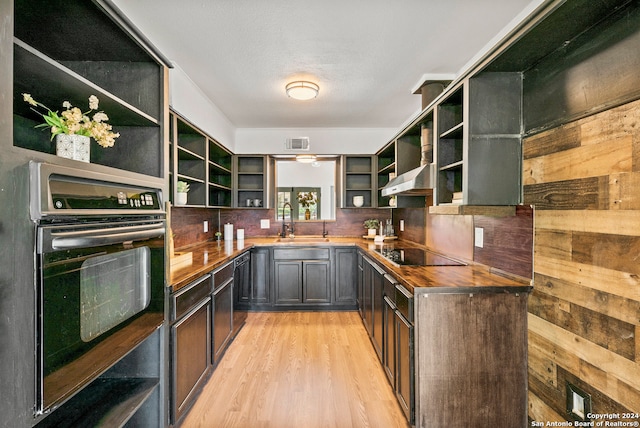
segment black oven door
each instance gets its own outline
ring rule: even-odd
[[[41,413],[62,403],[112,364],[111,352],[103,352],[105,344],[96,349],[114,333],[129,328],[134,333],[136,320],[148,313],[163,313],[165,270],[165,220],[147,219],[40,226],[37,230],[38,294],[38,316],[37,331],[39,384],[38,389],[38,406]],[[119,345],[115,343],[107,349],[115,349]]]

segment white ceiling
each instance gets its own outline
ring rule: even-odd
[[[198,0],[112,0],[162,53],[181,68],[236,128],[282,128],[305,127],[390,128],[399,127],[420,109],[421,97],[412,93],[424,74],[456,74],[500,33],[503,33],[542,0]],[[301,77],[321,85],[318,97],[310,101],[297,101],[287,97],[283,88],[287,82]]]

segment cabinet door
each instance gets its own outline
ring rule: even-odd
[[[214,291],[213,300],[214,309],[213,320],[213,362],[217,363],[220,359],[230,341],[232,335],[233,321],[233,278],[226,283]]]
[[[369,336],[373,337],[373,275],[374,269],[366,257],[363,262],[362,297],[362,315],[364,324]]]
[[[383,315],[383,337],[382,354],[383,366],[389,381],[392,386],[395,387],[396,361],[396,336],[395,332],[396,328],[395,323],[395,305],[392,300],[385,296],[384,298]]]
[[[196,392],[199,386],[206,378],[210,368],[211,342],[210,328],[211,310],[210,298],[207,298],[204,302],[171,327],[172,369],[172,418],[174,422],[180,418],[197,396]]]
[[[303,277],[302,281],[303,289],[303,303],[331,303],[331,290],[330,261],[302,261],[303,271]]]
[[[352,305],[356,304],[356,296],[358,264],[357,259],[357,250],[350,248],[336,248],[335,253],[335,303],[338,304]]]
[[[276,261],[274,264],[274,279],[275,305],[297,304],[302,302],[302,261]]]
[[[383,298],[384,282],[384,271],[377,265],[373,263],[371,276],[372,284],[371,290],[372,316],[372,336],[374,347],[381,361],[382,361],[383,320],[383,306],[384,302]]]
[[[269,254],[269,249],[265,248],[255,248],[251,250],[251,303],[258,304],[267,304],[271,302],[270,295],[270,277]]]
[[[364,320],[364,268],[364,260],[362,254],[358,251],[357,258],[357,273],[356,271],[357,279],[357,302],[358,310],[362,319]]]
[[[413,326],[409,323],[397,311],[395,315],[396,332],[396,382],[395,389],[398,400],[409,422],[413,425],[414,419],[414,365],[413,356],[414,352],[413,345]]]

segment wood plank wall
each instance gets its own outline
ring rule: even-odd
[[[529,421],[566,421],[566,381],[591,394],[593,413],[640,412],[640,193],[640,101],[635,101],[526,138],[523,145],[524,157],[523,169],[524,203],[534,205],[534,290],[529,300]]]

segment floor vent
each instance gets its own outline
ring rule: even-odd
[[[303,150],[308,151],[310,147],[309,138],[307,137],[302,137],[298,138],[290,138],[286,140],[285,145],[285,150]]]

